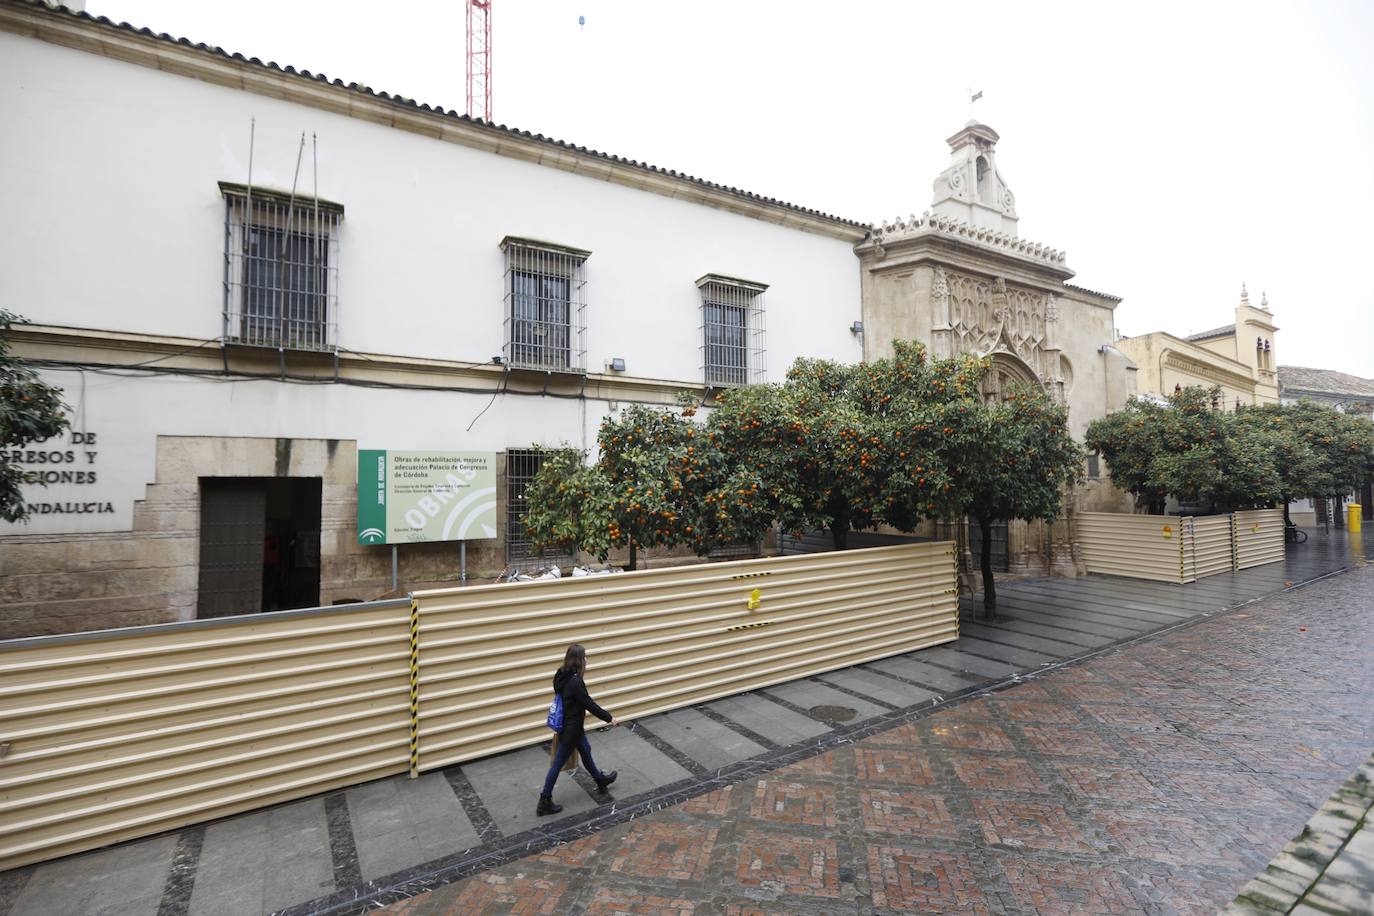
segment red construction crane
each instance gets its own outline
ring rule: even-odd
[[[467,17],[467,115],[492,122],[492,43],[491,28],[492,0],[468,0]]]

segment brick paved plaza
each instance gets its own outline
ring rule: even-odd
[[[871,912],[1214,913],[1275,855],[1374,746],[1374,568],[1366,567],[1032,679],[768,773],[391,906],[390,913],[802,913]]]
[[[566,808],[557,818],[535,818],[534,803],[548,751],[531,747],[408,778],[387,779],[0,874],[0,916],[99,914],[145,916],[359,913],[390,903],[398,913],[1051,912],[1216,912],[1274,857],[1374,747],[1374,566],[1374,531],[1354,548],[1335,533],[1289,549],[1286,561],[1181,586],[1105,577],[1007,582],[995,622],[973,619],[979,601],[967,601],[959,641],[655,716],[593,736],[600,765],[621,770],[612,800],[595,796],[590,779],[560,780],[555,796]]]

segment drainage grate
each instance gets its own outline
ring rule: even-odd
[[[830,705],[819,705],[811,708],[808,713],[811,717],[825,724],[833,726],[848,722],[857,716],[856,710],[846,707]]]

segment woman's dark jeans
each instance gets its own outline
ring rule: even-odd
[[[567,744],[560,741],[556,754],[547,774],[541,795],[550,797],[559,773],[571,755],[575,746],[581,755],[581,759],[589,773],[595,779],[599,779],[602,774],[596,766],[592,758],[589,741],[584,733],[577,745]]]

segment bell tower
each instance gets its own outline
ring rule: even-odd
[[[957,133],[947,140],[952,156],[951,165],[935,180],[932,213],[977,227],[1003,233],[1013,237],[1017,235],[1017,218],[1014,196],[998,171],[995,158],[995,146],[1000,136],[990,127],[972,119]]]

